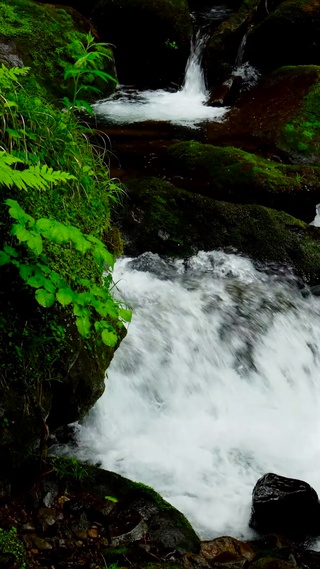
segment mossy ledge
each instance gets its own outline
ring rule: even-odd
[[[177,188],[170,183],[156,178],[146,178],[127,182],[128,197],[124,207],[115,211],[114,218],[121,227],[126,241],[125,252],[130,255],[139,255],[147,250],[158,254],[181,257],[191,255],[200,250],[222,249],[245,254],[260,262],[286,265],[290,267],[307,282],[314,284],[320,282],[320,230],[309,226],[305,223],[283,212],[257,205],[246,205],[222,202]]]
[[[194,141],[186,141],[174,145],[168,150],[167,171],[167,177],[179,180],[179,185],[185,189],[196,192],[202,193],[212,198],[239,203],[258,204],[285,211],[310,223],[314,217],[316,205],[320,202],[320,170],[319,166],[299,165],[285,165],[230,146],[220,147],[201,143]]]

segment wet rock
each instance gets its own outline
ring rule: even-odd
[[[251,32],[248,38],[245,55],[252,62],[269,70],[278,68],[285,65],[318,64],[320,57],[320,2],[307,0],[284,0],[274,10],[270,10],[266,16]]]
[[[184,257],[195,254],[197,250],[209,251],[214,249],[235,250],[251,256],[255,260],[263,262],[284,263],[291,265],[297,274],[310,284],[315,285],[320,281],[320,232],[311,235],[309,226],[298,220],[282,212],[256,205],[242,205],[213,200],[206,197],[179,189],[167,182],[153,178],[140,178],[127,184],[128,197],[126,203],[113,216],[121,228],[126,242],[124,251],[130,256],[135,256],[148,251],[162,255]],[[160,228],[171,236],[166,242],[160,239],[158,233]],[[134,214],[137,208],[141,213],[141,222],[136,223]],[[311,228],[313,232],[318,228]]]
[[[206,559],[211,562],[221,563],[225,563],[250,561],[254,558],[255,554],[252,548],[246,543],[229,536],[223,536],[210,541],[205,541],[201,543],[200,554]]]
[[[52,536],[56,534],[58,521],[63,520],[63,513],[59,512],[52,508],[40,508],[36,514],[36,520],[40,531],[44,535]]]
[[[271,473],[269,473],[260,478],[253,490],[252,509],[250,522],[250,526],[262,532],[276,532],[295,537],[302,538],[311,535],[320,535],[320,506],[317,494],[313,488],[305,482],[298,480],[284,477]]]
[[[296,569],[297,565],[296,564],[285,561],[279,559],[267,558],[263,558],[253,562],[250,566],[251,569]]]

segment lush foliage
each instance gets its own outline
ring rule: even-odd
[[[0,280],[1,284],[0,351],[0,380],[3,386],[11,385],[10,394],[4,401],[5,416],[11,427],[1,442],[10,446],[12,437],[20,436],[18,432],[26,418],[20,423],[14,415],[14,409],[21,409],[30,417],[28,434],[33,437],[40,437],[37,428],[50,409],[50,393],[69,376],[69,371],[80,354],[79,377],[87,378],[77,392],[76,407],[82,415],[102,392],[104,371],[110,362],[114,347],[124,335],[123,322],[130,320],[131,314],[122,304],[114,300],[112,274],[114,255],[121,253],[121,240],[110,224],[110,203],[118,198],[120,187],[109,175],[107,164],[108,154],[106,141],[79,119],[78,109],[87,106],[78,98],[90,89],[93,63],[107,56],[107,46],[94,43],[89,34],[83,44],[74,45],[72,49],[78,54],[65,70],[66,80],[72,87],[70,100],[61,101],[60,108],[52,105],[30,89],[27,69],[0,67],[0,189],[3,206],[0,211]],[[40,454],[45,447],[46,430],[43,429],[43,441],[40,447]],[[18,465],[20,458],[15,455],[14,463]],[[103,73],[98,79],[109,79]],[[19,403],[13,397],[16,389]],[[25,455],[32,449],[24,448]]]

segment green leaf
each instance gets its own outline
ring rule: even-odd
[[[111,267],[112,269],[114,265],[114,258],[104,246],[96,245],[94,249],[93,256],[95,260],[99,263],[105,263]]]
[[[39,273],[27,279],[27,281],[26,281],[29,286],[36,288],[44,287],[45,284],[47,279],[41,274]]]
[[[116,497],[107,495],[106,497],[105,495],[105,499],[112,502],[117,503],[118,503],[118,499]]]
[[[5,252],[4,251],[0,251],[0,266],[2,266],[11,262],[11,259],[9,255]]]
[[[12,227],[11,234],[16,236],[18,240],[18,241],[22,242],[27,241],[30,237],[30,231],[26,229],[23,225],[18,224],[14,224]]]
[[[46,308],[50,307],[54,304],[55,300],[55,298],[54,294],[47,291],[43,288],[38,288],[35,294],[35,295],[37,302],[42,306]]]
[[[56,294],[57,299],[61,305],[66,306],[73,302],[74,298],[72,290],[69,288],[62,288],[64,289],[59,289],[59,290]]]
[[[84,316],[78,316],[76,320],[76,324],[78,331],[82,337],[88,337],[90,334],[90,328],[91,326],[89,318]]]
[[[43,248],[42,239],[40,235],[35,233],[36,232],[30,232],[29,236],[30,234],[28,241],[27,239],[27,244],[28,246],[35,255],[38,256],[42,253]]]
[[[118,336],[113,332],[109,331],[106,329],[104,329],[101,334],[102,340],[106,346],[114,347],[117,344],[118,340]]]
[[[120,308],[119,311],[119,315],[123,320],[127,322],[131,322],[132,318],[132,311],[126,309]]]

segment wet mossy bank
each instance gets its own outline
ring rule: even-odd
[[[248,255],[258,262],[289,266],[306,282],[314,284],[320,281],[320,230],[309,225],[283,212],[257,205],[248,205],[229,203],[215,200],[177,188],[170,183],[156,178],[134,179],[127,183],[128,195],[124,205],[114,212],[114,219],[121,227],[125,241],[125,252],[129,255],[139,255],[147,250],[162,255],[183,257],[191,255],[201,250],[223,249]]]

